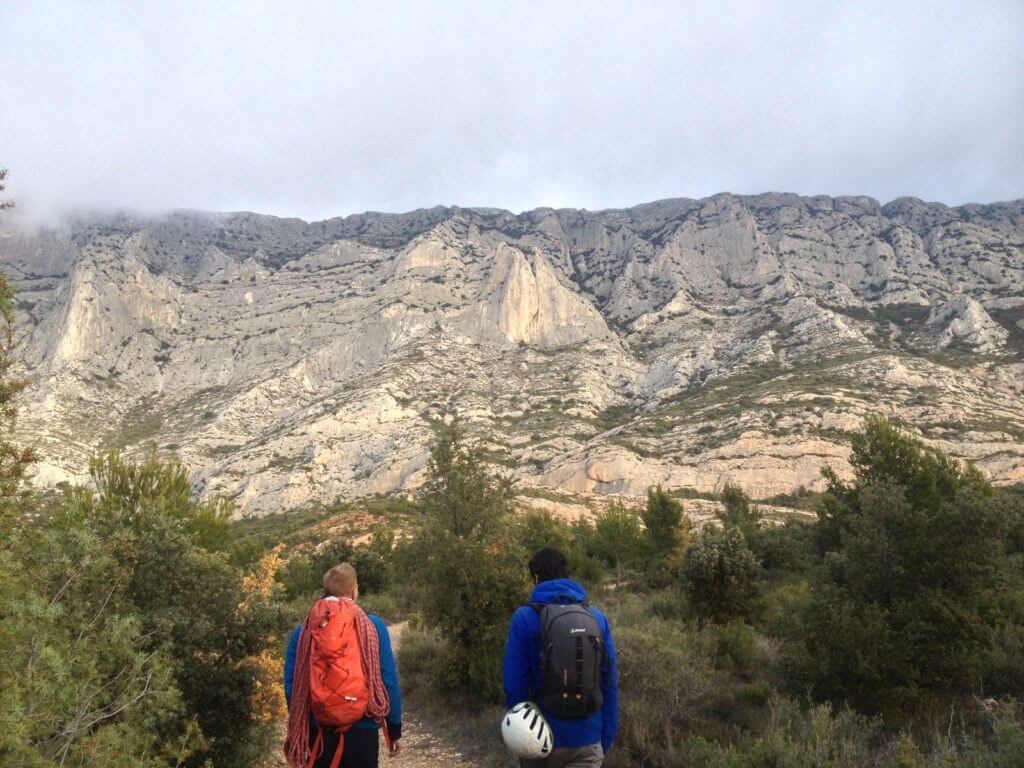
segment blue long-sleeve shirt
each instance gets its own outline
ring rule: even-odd
[[[381,672],[382,678],[390,700],[390,710],[386,718],[389,734],[392,740],[400,738],[402,717],[402,699],[395,660],[388,630],[384,621],[374,614],[367,615],[376,630],[379,641]],[[287,647],[284,668],[284,690],[289,708],[293,686],[296,655],[301,629],[301,625],[292,633]],[[379,724],[372,719],[364,718],[351,727],[379,729]]]
[[[600,611],[589,606],[601,628],[606,651],[605,662],[601,669],[602,709],[587,718],[573,719],[554,718],[540,703],[539,705],[552,730],[555,747],[582,747],[600,742],[605,752],[610,750],[616,735],[618,720],[618,681],[615,651],[608,620]],[[541,627],[538,612],[530,606],[522,606],[513,614],[505,653],[503,674],[506,704],[510,708],[516,704],[530,699],[532,694],[539,690],[541,683]],[[556,579],[539,583],[532,593],[531,602],[550,604],[582,603],[588,596],[582,586],[570,579]]]

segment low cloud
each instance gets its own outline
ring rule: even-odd
[[[184,5],[7,1],[0,8],[0,164],[10,168],[10,191],[29,214],[93,207],[244,209],[311,219],[366,210],[396,211],[442,204],[494,206],[520,210],[541,206],[618,207],[665,197],[778,190],[812,194],[868,194],[884,200],[907,194],[954,204],[1024,197],[1024,5],[1018,2],[790,3],[474,3],[344,4],[220,3]]]

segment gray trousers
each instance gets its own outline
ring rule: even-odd
[[[581,747],[555,748],[548,757],[540,760],[520,760],[521,768],[601,768],[604,756],[603,750],[600,743]]]

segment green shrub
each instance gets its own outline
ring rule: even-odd
[[[573,533],[568,524],[552,515],[550,511],[529,509],[515,520],[513,527],[516,542],[524,552],[530,554],[544,547],[555,547],[568,554],[574,549]]]
[[[370,593],[366,595],[360,594],[359,599],[359,604],[365,611],[376,615],[390,623],[398,620],[403,616],[404,612],[400,598],[392,591]]]
[[[762,598],[762,620],[760,625],[763,630],[773,637],[790,639],[796,641],[800,640],[804,627],[805,615],[811,596],[810,589],[807,579],[773,586],[765,591]]]
[[[413,617],[402,633],[400,651],[397,657],[400,676],[404,693],[411,694],[425,687],[433,686],[436,682],[435,676],[447,651],[445,642],[438,630],[429,628]]]
[[[183,468],[151,456],[137,464],[110,453],[92,462],[93,489],[69,488],[60,507],[48,518],[5,541],[3,564],[23,583],[14,591],[4,587],[3,630],[31,634],[0,639],[14,654],[4,656],[5,704],[5,752],[36,755],[23,764],[51,765],[61,761],[95,765],[202,765],[207,759],[219,766],[248,766],[269,747],[271,732],[258,718],[253,701],[258,672],[250,660],[269,648],[271,634],[280,628],[272,595],[247,595],[241,571],[232,562],[225,533],[230,507],[219,503],[197,504]]]
[[[602,512],[597,515],[591,540],[591,546],[596,556],[614,571],[617,586],[621,581],[623,568],[629,569],[635,567],[640,563],[644,553],[645,540],[638,515],[620,503],[613,502]]]
[[[353,555],[353,548],[347,541],[331,539],[321,544],[310,554],[292,556],[278,574],[278,580],[284,586],[287,597],[313,599],[322,593],[323,576],[331,568],[343,562],[350,561]],[[360,583],[362,578],[360,573]]]
[[[739,529],[747,541],[752,543],[757,540],[762,529],[763,516],[757,506],[750,503],[750,499],[740,487],[730,484],[726,484],[721,493],[721,499],[725,508],[717,515],[725,528],[733,527]]]
[[[686,596],[682,589],[677,586],[670,586],[657,591],[652,594],[650,600],[650,611],[653,616],[665,620],[684,620],[689,614],[689,607]]]
[[[511,508],[512,484],[489,475],[479,452],[465,448],[456,427],[445,428],[432,449],[423,501],[423,519],[405,555],[413,559],[408,573],[420,584],[421,608],[425,622],[438,630],[447,643],[448,653],[441,665],[445,688],[496,701],[501,697],[501,663],[510,614],[527,600],[529,590],[525,553],[513,545]]]
[[[762,706],[768,703],[775,694],[775,690],[771,683],[765,680],[745,685],[739,690],[738,695],[739,698],[751,704],[758,706]]]
[[[847,486],[830,473],[830,491],[818,516],[817,535],[825,555],[812,589],[800,661],[807,684],[819,699],[849,702],[861,711],[907,713],[949,697],[981,695],[986,661],[992,658],[1002,620],[1001,607],[1012,603],[1020,582],[1008,579],[1005,536],[1012,526],[1012,501],[994,488],[976,471],[927,448],[883,419],[868,419],[865,430],[852,438],[856,482]]]
[[[763,661],[758,644],[758,638],[755,631],[750,625],[737,622],[713,627],[709,630],[714,637],[716,658],[719,664],[730,670],[740,672],[749,672],[753,670],[758,662]]]
[[[699,722],[703,715],[702,708],[715,689],[716,674],[705,644],[694,642],[694,635],[681,624],[651,618],[642,624],[625,624],[620,621],[613,627],[619,663],[621,716],[620,739],[625,747],[638,754],[671,753],[680,739]]]
[[[648,491],[647,502],[641,514],[644,525],[645,544],[648,574],[655,584],[668,583],[678,575],[683,565],[685,555],[690,539],[690,520],[684,516],[681,503],[657,486]]]
[[[760,569],[741,532],[735,528],[724,531],[708,526],[703,529],[688,551],[683,574],[683,584],[692,606],[702,621],[706,619],[720,621],[749,616],[757,593],[756,578]]]

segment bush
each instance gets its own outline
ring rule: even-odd
[[[715,653],[718,663],[727,669],[738,672],[751,672],[758,663],[764,661],[761,655],[757,635],[750,625],[734,622],[712,628],[712,632],[715,644]]]
[[[479,452],[465,448],[455,427],[445,428],[431,451],[421,526],[405,554],[412,557],[411,576],[419,582],[423,616],[428,626],[436,628],[447,643],[448,653],[441,666],[445,688],[497,701],[501,697],[501,662],[510,614],[529,596],[525,553],[511,545],[512,523],[510,509],[512,487],[506,480],[489,476]]]
[[[346,540],[328,540],[308,555],[296,555],[290,558],[278,574],[278,579],[285,589],[286,594],[289,599],[303,598],[312,599],[321,595],[323,589],[322,584],[324,574],[331,568],[343,562],[350,561],[353,556],[353,547]],[[362,590],[362,574],[360,574],[360,587]]]
[[[393,592],[378,592],[359,596],[359,603],[363,610],[376,615],[390,623],[399,620],[405,613],[401,599]]]
[[[400,652],[398,656],[398,665],[404,694],[412,694],[425,687],[431,687],[437,683],[436,675],[441,666],[441,661],[447,655],[446,643],[438,631],[423,625],[422,623],[411,618],[402,635]]]
[[[763,566],[774,578],[806,575],[812,570],[815,561],[814,538],[814,526],[802,521],[789,520],[785,524],[774,526],[768,525],[758,529],[756,537],[749,542],[752,550]]]
[[[974,468],[964,467],[903,434],[886,420],[869,419],[864,432],[854,436],[852,460],[857,480],[849,487],[830,474],[830,489],[819,515],[816,534],[824,553],[808,610],[803,651],[799,657],[807,683],[819,699],[848,702],[863,712],[908,713],[948,697],[982,695],[986,660],[992,658],[1005,608],[1013,603],[1021,580],[1009,578],[1005,537],[1012,524],[1012,505],[1007,496],[994,490]]]
[[[626,748],[639,754],[671,753],[684,734],[698,725],[703,716],[702,707],[715,689],[716,674],[705,644],[694,641],[694,636],[681,624],[655,619],[649,619],[641,624],[630,624],[619,621],[614,627],[620,682],[621,719],[620,740]]]
[[[721,494],[721,500],[724,505],[724,510],[717,515],[725,528],[735,527],[741,531],[748,542],[755,542],[762,529],[763,516],[758,508],[750,503],[750,499],[740,487],[730,484],[725,484]]]
[[[606,565],[613,569],[616,584],[620,584],[623,566],[628,569],[637,566],[643,557],[645,540],[637,514],[620,503],[613,502],[607,509],[597,515],[591,541],[591,547],[597,557]]]
[[[755,580],[759,571],[759,566],[754,556],[746,544],[743,534],[736,528],[723,531],[707,526],[701,533],[688,551],[683,576],[683,584],[692,605],[702,622],[707,619],[722,621],[749,616],[757,591]]]
[[[649,575],[655,584],[665,584],[677,577],[682,567],[690,536],[690,521],[684,516],[681,503],[666,493],[659,486],[649,490],[646,505],[641,514],[645,528],[647,566]]]
[[[762,614],[759,626],[768,634],[773,637],[799,641],[803,633],[806,610],[811,597],[810,588],[806,579],[794,582],[784,583],[764,591],[762,602]]]
[[[174,755],[183,759],[206,745],[195,719],[187,714],[174,676],[175,660],[167,650],[152,651],[142,639],[144,622],[125,592],[126,574],[101,538],[79,521],[11,534],[0,556],[0,641],[6,651],[0,655],[0,705],[4,726],[0,731],[0,752],[6,765],[54,766],[63,761],[79,765],[112,766],[163,766]]]
[[[652,615],[662,620],[684,620],[689,614],[689,607],[685,593],[677,586],[671,586],[653,593],[650,600],[650,610]]]
[[[15,653],[5,657],[4,686],[15,722],[4,728],[7,751],[36,755],[26,765],[72,760],[97,765],[203,764],[207,759],[219,766],[247,766],[269,746],[270,731],[257,715],[259,665],[253,661],[269,649],[277,620],[273,592],[251,591],[227,552],[230,507],[220,503],[196,504],[182,467],[151,457],[133,464],[112,453],[92,462],[93,489],[69,488],[55,514],[7,540],[3,556],[7,568],[23,583],[16,590],[4,589],[3,632],[19,633],[0,640]]]

